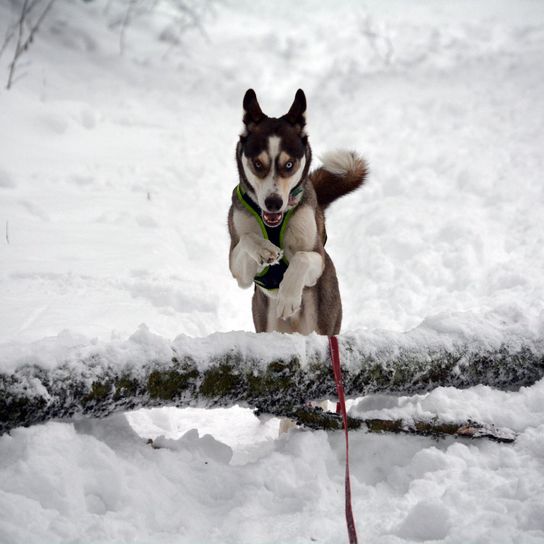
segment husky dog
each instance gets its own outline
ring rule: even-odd
[[[239,175],[239,185],[233,191],[228,223],[231,240],[229,261],[231,273],[243,289],[255,284],[252,306],[253,319],[256,332],[315,333],[331,336],[339,333],[342,319],[341,301],[335,268],[324,247],[326,240],[324,211],[333,201],[362,185],[368,172],[365,161],[355,153],[347,151],[330,152],[323,157],[323,166],[310,172],[312,153],[305,130],[306,97],[300,88],[288,113],[279,118],[269,117],[262,112],[253,89],[248,89],[243,100],[243,118],[244,128],[236,148],[236,158]]]

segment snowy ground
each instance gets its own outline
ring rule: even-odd
[[[298,86],[307,91],[309,132],[315,155],[336,146],[362,150],[372,166],[368,187],[333,206],[328,215],[328,248],[339,272],[345,312],[344,331],[383,328],[404,331],[424,323],[475,328],[483,321],[544,337],[544,184],[544,100],[544,3],[536,1],[420,2],[382,1],[319,3],[220,2],[205,22],[207,37],[193,31],[177,49],[164,37],[165,17],[136,22],[128,30],[124,55],[119,55],[119,31],[108,27],[119,4],[98,0],[88,3],[59,0],[25,60],[13,91],[0,93],[0,341],[14,348],[49,336],[61,355],[67,345],[130,336],[142,322],[160,336],[203,336],[215,331],[252,330],[249,292],[240,291],[228,274],[226,214],[236,177],[233,152],[241,121],[241,99],[248,86],[256,89],[265,113],[284,114]],[[117,416],[101,422],[55,423],[19,430],[0,438],[0,543],[168,542],[335,543],[345,540],[343,512],[343,442],[340,434],[296,430],[277,440],[277,420],[259,421],[247,410],[237,407],[227,410],[156,410]],[[367,397],[351,410],[384,416],[439,415],[446,418],[472,418],[510,427],[521,434],[514,446],[352,433],[354,509],[361,541],[388,544],[429,540],[453,543],[544,543],[544,382],[516,393],[500,393],[481,386],[465,392],[443,389],[415,398]],[[13,15],[8,1],[0,3],[0,37]],[[163,449],[153,450],[141,438],[162,436]],[[8,49],[0,59],[0,76],[7,79]]]

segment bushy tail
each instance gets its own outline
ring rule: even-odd
[[[354,152],[343,150],[335,150],[327,153],[321,157],[323,166],[313,171],[309,177],[312,182],[316,192],[319,205],[324,209],[336,199],[356,189],[362,185],[366,178],[368,170],[367,164],[364,159]]]

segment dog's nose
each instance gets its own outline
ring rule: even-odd
[[[281,209],[283,205],[283,201],[281,196],[278,194],[270,194],[265,200],[265,205],[267,209],[267,211],[272,212],[276,212]]]

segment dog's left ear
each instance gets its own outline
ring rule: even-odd
[[[305,115],[306,109],[307,104],[305,95],[302,89],[298,89],[296,93],[295,98],[288,113],[284,117],[288,122],[296,126],[298,126],[300,131],[302,131],[306,123],[306,119]]]

